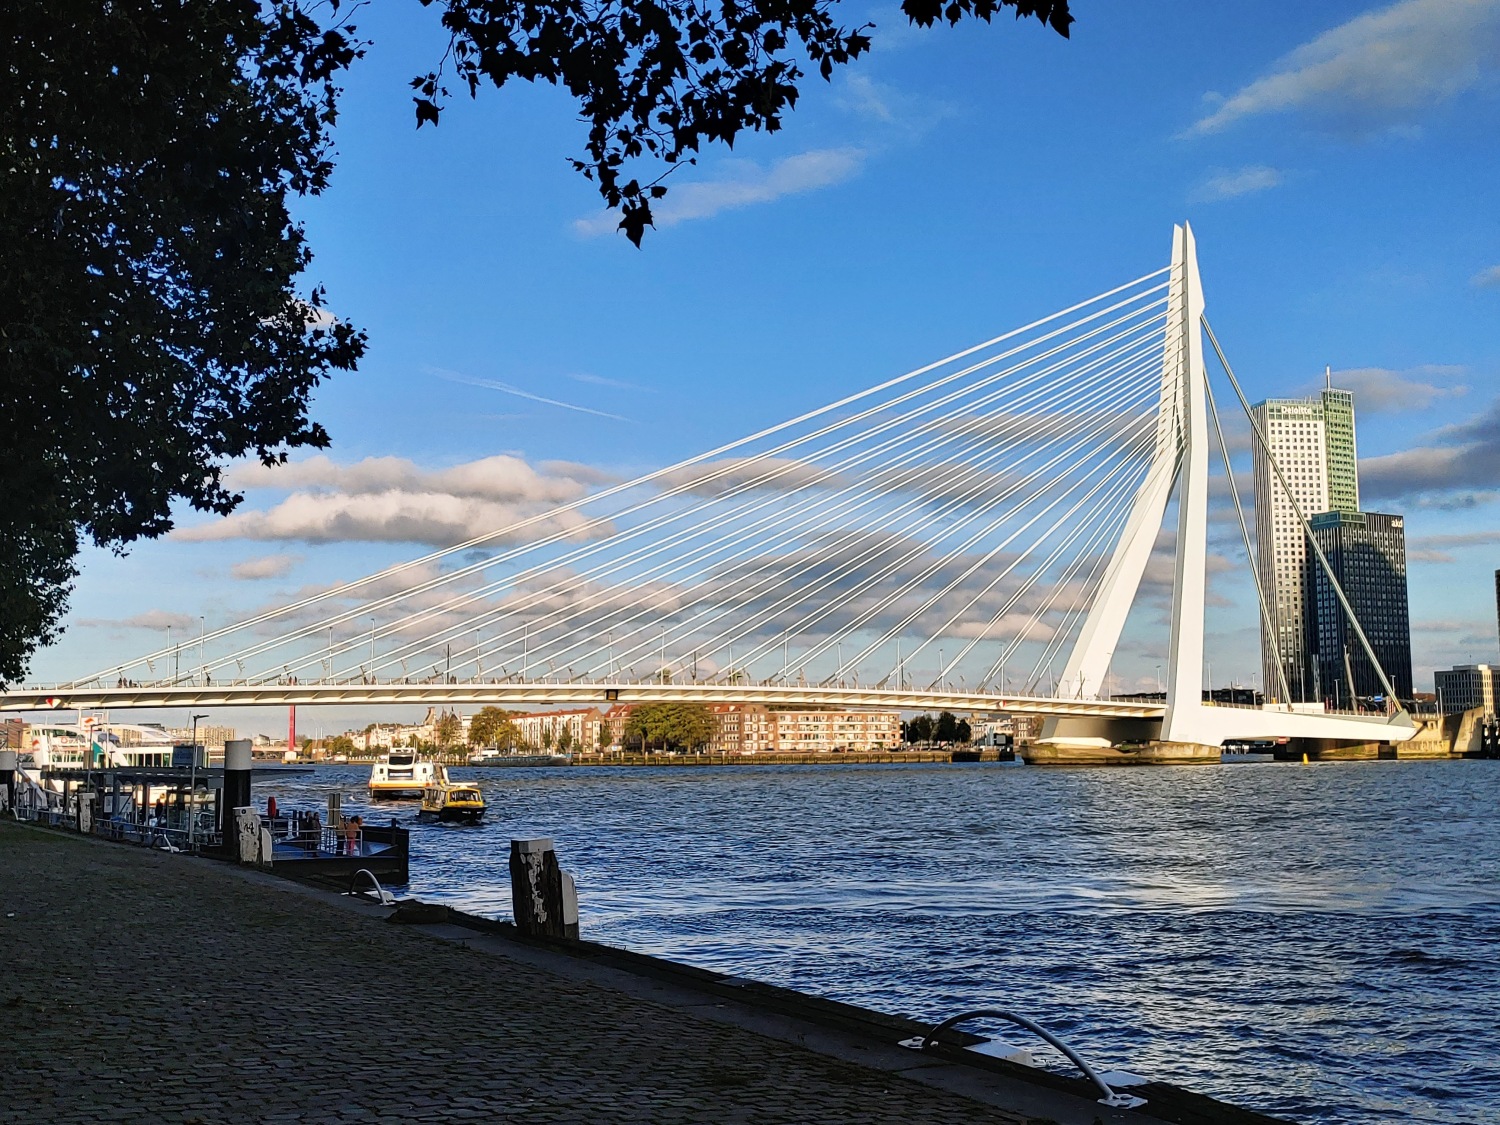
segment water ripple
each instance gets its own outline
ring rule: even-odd
[[[536,769],[475,771],[493,811],[482,827],[415,826],[412,893],[490,915],[509,914],[508,840],[550,835],[579,882],[583,927],[592,938],[926,1019],[984,1003],[1016,1007],[1064,1033],[1089,1055],[1302,1122],[1347,1125],[1388,1122],[1500,1125],[1500,790],[1500,763],[1436,762],[1052,771],[1000,766],[699,769]],[[359,808],[363,772],[330,769],[280,787],[282,804],[310,804],[335,785]],[[382,805],[370,815],[409,820],[415,807]]]

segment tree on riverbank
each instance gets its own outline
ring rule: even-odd
[[[654,703],[634,706],[625,722],[624,745],[665,750],[700,750],[712,740],[717,728],[716,720],[707,705],[692,703]]]
[[[0,427],[15,443],[0,469],[0,681],[21,676],[35,647],[55,639],[83,540],[116,549],[170,530],[174,502],[225,515],[242,499],[221,483],[225,463],[248,454],[273,464],[297,447],[326,447],[329,435],[306,412],[312,390],[334,370],[351,370],[364,351],[365,335],[324,311],[320,289],[293,284],[312,257],[301,228],[288,213],[291,197],[319,193],[329,182],[337,75],[359,52],[346,33],[320,27],[295,7],[244,0],[171,4],[155,0],[7,0],[5,65],[0,66]]]
[[[521,742],[520,732],[511,719],[511,713],[499,707],[485,706],[471,717],[468,732],[468,744],[472,747],[497,747],[509,749]]]
[[[341,754],[351,757],[356,754],[356,747],[352,739],[348,735],[340,734],[325,739],[323,745],[329,755],[336,755]]]
[[[459,743],[462,738],[462,722],[456,713],[449,711],[442,714],[438,719],[434,728],[434,740],[438,749],[445,750]]]
[[[930,715],[917,715],[903,724],[903,741],[909,744],[939,743],[943,744],[966,743],[972,740],[972,730],[967,720],[959,719],[952,713],[946,710],[941,712],[935,721]]]

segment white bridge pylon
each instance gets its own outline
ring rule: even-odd
[[[1116,646],[1142,579],[1175,486],[1178,498],[1175,561],[1165,706],[1158,737],[1163,742],[1217,746],[1227,741],[1290,738],[1400,742],[1412,737],[1414,725],[1404,710],[1388,716],[1329,714],[1294,709],[1284,701],[1255,708],[1217,706],[1203,698],[1209,471],[1208,400],[1202,326],[1205,304],[1192,228],[1187,224],[1174,227],[1157,438],[1151,467],[1133,499],[1129,519],[1061,678],[1064,686],[1074,685],[1079,697],[1095,696],[1102,690]],[[1116,720],[1101,715],[1096,721],[1060,719],[1047,723],[1042,737],[1058,743],[1097,744],[1120,740]]]
[[[66,682],[0,691],[0,710],[396,703],[534,705],[661,701],[1011,712],[1056,716],[1046,732],[1058,742],[1158,738],[1195,744],[1277,736],[1399,742],[1413,731],[1408,716],[1295,714],[1286,704],[1257,708],[1207,706],[1202,702],[1208,463],[1203,297],[1191,229],[1176,227],[1170,265],[974,346],[677,464],[579,496],[363,578],[234,615],[234,621]],[[1104,699],[1112,661],[1174,490],[1179,500],[1166,701]],[[465,480],[480,495],[499,495],[503,481]]]

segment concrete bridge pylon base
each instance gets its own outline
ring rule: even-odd
[[[1082,745],[1077,743],[1041,742],[1020,749],[1019,754],[1027,765],[1058,766],[1132,766],[1155,765],[1216,764],[1221,761],[1221,747],[1204,744],[1154,740],[1141,743]]]

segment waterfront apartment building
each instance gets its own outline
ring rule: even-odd
[[[895,747],[900,741],[900,717],[895,711],[806,710],[747,704],[718,704],[708,706],[715,723],[714,734],[706,748],[709,753],[729,755],[783,752],[819,753]],[[510,717],[529,748],[556,748],[563,744],[564,730],[569,747],[590,751],[599,748],[624,748],[625,730],[634,704],[617,704],[602,712],[593,708],[544,711]]]
[[[773,711],[775,723],[775,749],[789,752],[820,753],[838,750],[859,751],[894,747],[900,744],[900,718],[898,712],[888,711],[792,710]]]
[[[365,750],[371,752],[384,752],[405,742],[406,738],[401,732],[401,728],[395,724],[374,724],[356,735],[350,734],[357,746],[362,743]]]
[[[167,728],[164,732],[178,744],[189,745],[196,736],[197,743],[207,749],[222,751],[226,742],[237,739],[236,729],[228,726],[200,724],[195,728],[191,727]]]
[[[1484,664],[1458,666],[1445,670],[1435,670],[1434,677],[1439,710],[1444,714],[1459,714],[1479,707],[1486,716],[1495,716],[1495,683],[1496,667]]]
[[[1281,672],[1294,701],[1316,699],[1308,641],[1306,541],[1297,509],[1307,516],[1333,510],[1331,482],[1337,480],[1339,498],[1348,510],[1357,510],[1358,497],[1351,395],[1328,389],[1320,397],[1294,400],[1268,399],[1253,408],[1254,419],[1265,437],[1270,453],[1257,442],[1253,450],[1257,570],[1274,630],[1274,637],[1261,622],[1263,680],[1269,698],[1281,696],[1275,658],[1279,649]],[[1330,405],[1338,416],[1337,441],[1331,441],[1326,422]],[[1271,457],[1281,469],[1281,480],[1272,469]],[[1341,409],[1349,402],[1347,427]],[[1336,466],[1329,464],[1335,456],[1342,462]]]
[[[761,705],[721,704],[710,707],[716,719],[716,732],[709,748],[712,753],[731,755],[762,752],[825,753],[840,751],[864,751],[897,746],[900,742],[900,715],[896,711],[820,710],[768,707]]]
[[[1312,533],[1400,701],[1412,698],[1412,671],[1404,525],[1402,516],[1354,511],[1332,511],[1310,516]],[[1385,691],[1322,566],[1312,557],[1307,562],[1306,586],[1309,592],[1309,642],[1314,680],[1314,697],[1340,709],[1352,709],[1357,699],[1382,696]]]
[[[511,716],[511,722],[518,730],[526,745],[532,749],[596,751],[600,746],[599,733],[602,724],[606,729],[606,744],[620,741],[610,720],[618,713],[620,734],[623,735],[623,722],[629,708],[616,707],[607,715],[596,708],[582,708],[538,712]]]

